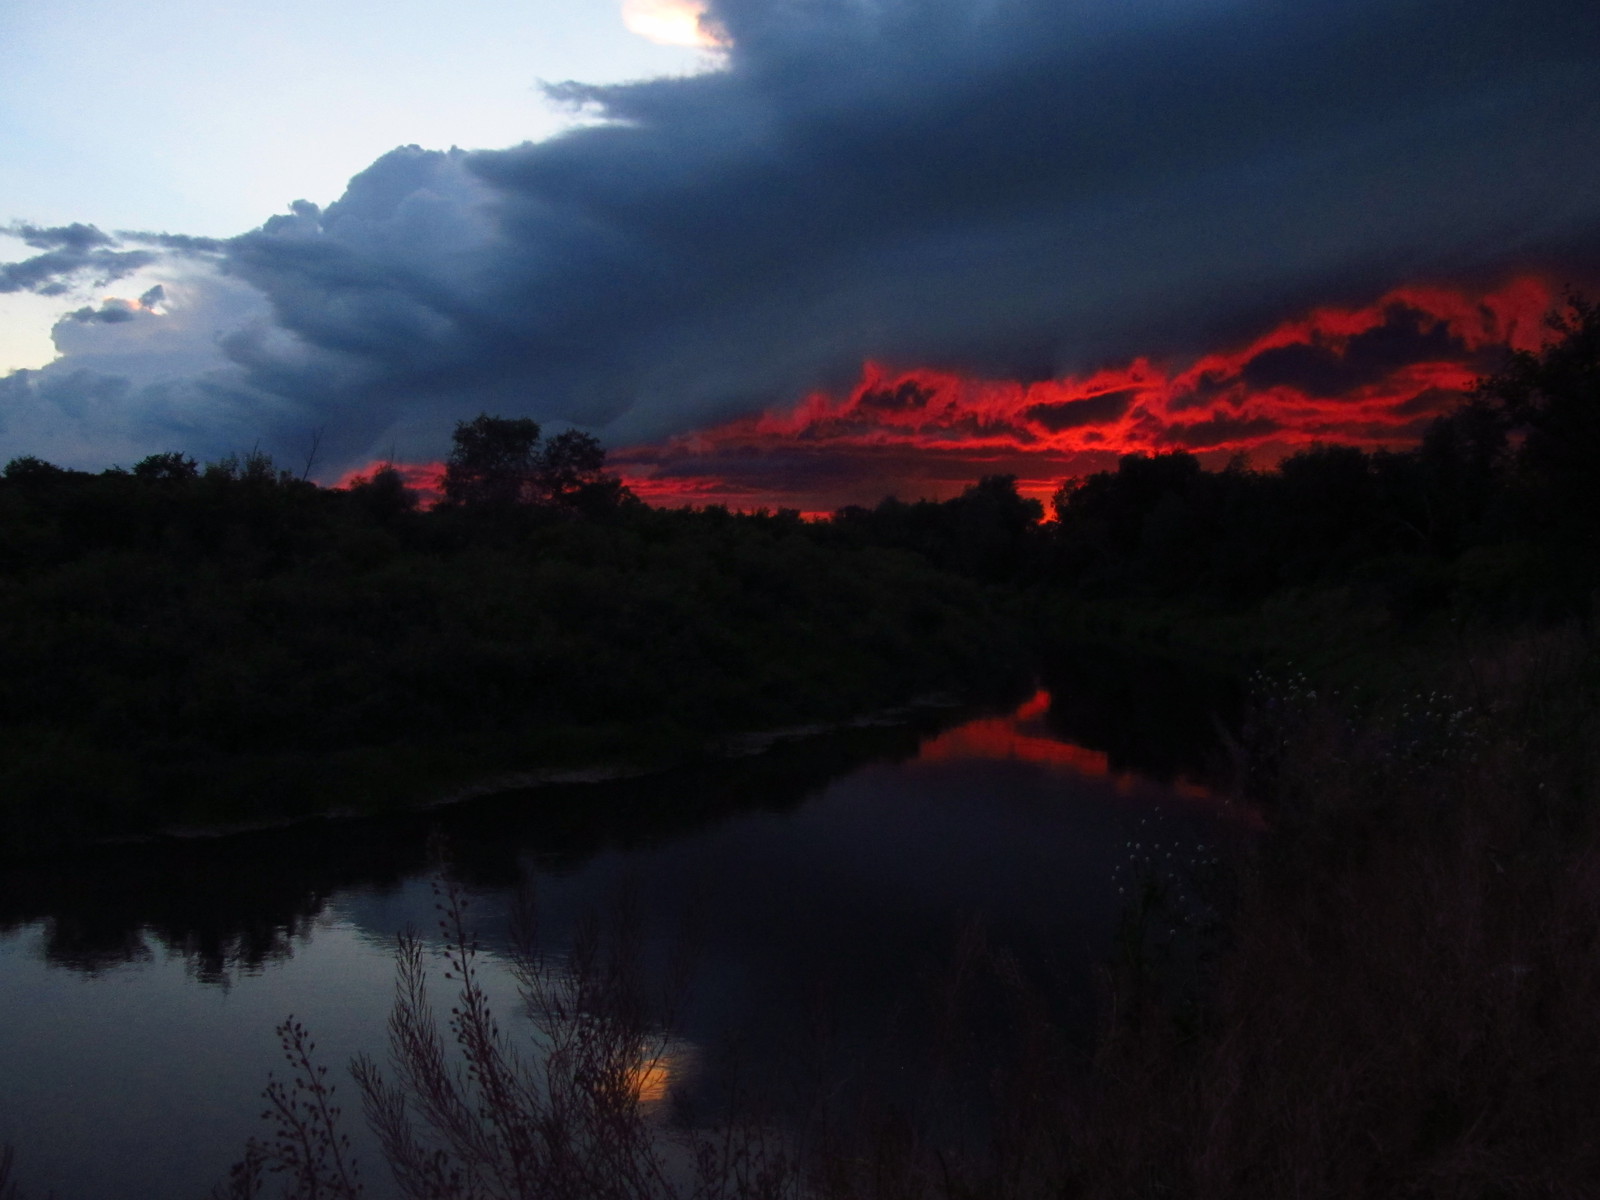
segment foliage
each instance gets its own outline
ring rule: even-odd
[[[198,467],[174,450],[96,476],[16,457],[0,479],[0,767],[0,846],[33,851],[76,833],[130,832],[173,820],[211,821],[281,815],[286,796],[311,809],[368,782],[355,767],[433,747],[459,764],[544,765],[564,747],[603,746],[609,756],[674,745],[683,753],[721,733],[846,715],[1016,674],[1040,635],[1021,615],[1083,606],[1090,639],[1114,640],[1141,621],[1165,640],[1182,613],[1210,613],[1254,631],[1342,607],[1339,642],[1377,621],[1398,632],[1587,615],[1600,578],[1599,308],[1574,295],[1541,351],[1518,353],[1406,453],[1316,445],[1263,472],[1240,460],[1210,472],[1188,453],[1126,456],[1115,469],[1068,482],[1054,495],[1054,524],[1003,475],[986,477],[953,499],[844,509],[822,523],[789,512],[651,511],[604,471],[600,444],[577,430],[546,439],[535,422],[482,415],[457,425],[442,505],[424,512],[392,467],[339,492],[301,480],[258,451]],[[417,790],[467,783],[444,766],[413,774]]]
[[[482,413],[475,421],[458,423],[452,436],[454,447],[449,457],[444,482],[445,497],[454,504],[504,508],[532,502],[541,430],[534,420],[497,418]]]
[[[1591,555],[1600,550],[1600,449],[1600,306],[1575,293],[1568,296],[1565,310],[1552,314],[1546,322],[1555,336],[1538,351],[1517,351],[1502,370],[1479,385],[1478,396],[1481,403],[1495,405],[1521,437],[1515,484],[1526,524],[1577,545]]]
[[[1592,1015],[1600,997],[1600,827],[1596,823],[1596,651],[1593,639],[1571,626],[1479,642],[1468,661],[1434,674],[1425,687],[1356,705],[1301,678],[1262,679],[1249,751],[1251,791],[1274,817],[1230,929],[1230,947],[1199,1023],[1159,1001],[1134,1022],[1127,1008],[1114,1009],[1095,1069],[1100,1098],[1075,1132],[1077,1195],[1092,1197],[1582,1196],[1600,1171],[1600,1087],[1588,1065],[1600,1051]],[[1112,992],[1124,1004],[1135,993],[1124,980]]]
[[[1055,495],[1049,578],[1089,597],[1176,597],[1233,605],[1257,603],[1284,589],[1354,585],[1404,623],[1419,620],[1453,604],[1511,619],[1581,611],[1600,576],[1600,308],[1574,295],[1566,312],[1551,316],[1552,339],[1539,351],[1517,351],[1453,411],[1434,420],[1414,450],[1368,452],[1353,446],[1316,445],[1289,457],[1273,471],[1252,471],[1241,459],[1213,473],[1186,452],[1126,455],[1115,470],[1067,482]],[[1512,558],[1524,569],[1491,575],[1485,567]]]
[[[198,463],[177,450],[149,455],[135,464],[132,474],[138,478],[153,481],[179,481],[195,478],[198,473]]]
[[[799,1196],[798,1177],[784,1139],[756,1123],[725,1120],[718,1129],[674,1129],[661,1119],[664,1097],[655,1090],[672,1065],[667,1029],[688,978],[681,969],[670,971],[662,996],[652,1001],[634,914],[623,903],[607,926],[586,922],[569,954],[558,959],[540,950],[526,910],[513,960],[534,1037],[522,1048],[502,1031],[476,970],[479,948],[467,917],[470,901],[458,883],[435,884],[447,978],[458,986],[445,1041],[428,995],[426,943],[412,931],[399,937],[396,996],[389,1023],[392,1083],[365,1054],[350,1064],[367,1116],[400,1195],[411,1200],[721,1200],[773,1200]],[[311,1060],[305,1032],[290,1019],[280,1030],[294,1074],[293,1088],[272,1080],[265,1093],[273,1139],[252,1139],[216,1200],[261,1196],[266,1172],[282,1175],[284,1200],[353,1199],[361,1190],[325,1071]]]
[[[454,444],[442,483],[447,504],[488,512],[508,513],[531,505],[555,510],[603,507],[608,498],[613,507],[624,498],[619,480],[603,474],[605,453],[596,437],[578,430],[568,430],[544,442],[539,424],[528,418],[512,419],[481,414],[473,420],[459,422],[452,436]]]
[[[1017,493],[1015,475],[986,476],[951,500],[940,502],[923,500],[910,505],[893,497],[885,498],[874,510],[852,505],[835,513],[830,526],[837,537],[848,544],[912,550],[942,569],[992,582],[1022,582],[1033,576],[1041,540],[1038,524],[1043,515],[1042,505]]]
[[[511,520],[467,507],[423,512],[392,468],[340,492],[300,480],[257,453],[190,472],[171,454],[144,472],[39,474],[31,468],[0,484],[0,749],[0,845],[34,854],[72,837],[138,832],[169,822],[260,820],[329,806],[431,799],[495,772],[571,762],[569,755],[690,757],[723,733],[852,716],[930,692],[966,690],[1020,671],[1025,649],[997,596],[908,554],[839,542],[828,529],[785,517],[652,509],[615,502],[584,508],[592,494],[575,466],[552,487],[575,502],[562,519]],[[583,461],[577,438],[552,442]]]
[[[292,1073],[289,1082],[271,1078],[263,1094],[268,1106],[261,1116],[275,1127],[271,1140],[250,1139],[242,1159],[231,1168],[228,1184],[213,1193],[220,1200],[247,1200],[260,1195],[266,1173],[284,1176],[284,1194],[309,1200],[354,1200],[363,1193],[358,1166],[352,1158],[349,1137],[340,1128],[341,1107],[331,1102],[338,1085],[327,1081],[327,1068],[314,1063],[315,1044],[304,1027],[291,1016],[276,1028],[281,1046]]]

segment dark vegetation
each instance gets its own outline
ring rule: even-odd
[[[541,443],[534,423],[482,417],[459,426],[441,505],[423,512],[392,469],[344,491],[316,487],[257,454],[204,467],[174,452],[93,476],[16,458],[0,483],[0,843],[13,854],[41,852],[77,836],[144,832],[173,823],[207,824],[429,800],[498,772],[561,765],[662,765],[695,757],[717,736],[804,721],[843,719],[934,692],[970,693],[1025,672],[1024,643],[1000,593],[931,566],[916,554],[838,545],[791,513],[652,510],[603,473],[594,439],[572,432]]]
[[[1038,505],[1018,497],[1008,477],[991,477],[946,503],[885,501],[875,509],[845,508],[832,522],[840,537],[852,543],[913,548],[946,570],[1064,593],[1081,606],[1108,599],[1107,611],[1175,601],[1191,609],[1233,614],[1296,591],[1339,589],[1405,627],[1453,606],[1465,616],[1510,622],[1585,613],[1600,573],[1600,311],[1576,295],[1565,311],[1551,318],[1553,339],[1541,352],[1520,352],[1454,411],[1435,420],[1414,450],[1370,452],[1348,445],[1316,445],[1267,470],[1254,470],[1242,456],[1220,471],[1209,471],[1189,452],[1127,455],[1116,470],[1069,481],[1053,496],[1055,523],[1040,527]]]
[[[71,748],[75,771],[134,761],[154,737],[168,766],[382,746],[415,720],[481,740],[475,721],[523,747],[543,728],[629,721],[632,738],[670,704],[673,737],[859,708],[973,680],[1015,652],[1022,622],[1052,671],[1107,669],[1137,653],[1253,671],[1244,720],[1218,732],[1235,760],[1234,786],[1268,823],[1213,954],[1180,964],[1142,935],[1167,900],[1151,880],[1103,977],[1102,1036],[1083,1085],[1067,1087],[1073,1053],[1016,962],[975,940],[960,953],[928,1041],[935,1064],[964,1044],[963,1004],[980,990],[1009,1015],[987,1034],[968,1125],[858,1097],[785,1114],[782,1137],[758,1104],[668,1136],[639,1082],[664,1044],[621,940],[592,940],[557,979],[530,948],[525,979],[547,1053],[516,1062],[474,988],[470,926],[447,895],[446,930],[462,992],[446,1049],[421,996],[415,943],[402,944],[389,1073],[359,1063],[357,1087],[403,1190],[418,1196],[1246,1197],[1591,1196],[1600,1172],[1600,666],[1593,624],[1600,551],[1600,308],[1573,296],[1542,352],[1518,354],[1407,453],[1318,446],[1264,472],[1241,461],[1213,473],[1185,453],[1134,457],[1058,492],[1051,526],[1005,477],[986,478],[955,500],[851,509],[813,526],[791,515],[652,512],[606,481],[588,442],[564,447],[571,483],[531,482],[556,464],[534,440],[511,462],[518,485],[459,492],[422,514],[389,474],[339,495],[276,474],[256,458],[197,472],[181,458],[91,478],[17,459],[3,488],[8,617],[20,628],[4,678],[7,728],[43,792],[68,774],[38,746]],[[228,1194],[355,1195],[305,1033],[287,1023],[284,1044],[300,1087],[268,1092],[275,1139],[251,1145]],[[62,796],[89,807],[107,793],[86,778]],[[258,679],[292,686],[280,710],[258,696]],[[208,636],[187,637],[156,614],[180,612]],[[159,785],[128,806],[148,814]],[[590,648],[564,661],[566,638]]]

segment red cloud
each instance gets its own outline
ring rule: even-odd
[[[1241,451],[1269,464],[1317,440],[1390,448],[1412,443],[1434,414],[1449,408],[1477,378],[1498,366],[1507,348],[1536,348],[1559,292],[1548,280],[1528,275],[1483,292],[1429,284],[1401,288],[1364,307],[1318,307],[1245,344],[1178,364],[1139,359],[1082,376],[1029,383],[867,363],[856,387],[843,398],[814,393],[793,406],[613,453],[610,464],[650,503],[784,506],[822,512],[850,503],[872,503],[886,494],[945,497],[986,473],[1015,474],[1023,492],[1045,499],[1064,478],[1108,468],[1125,452],[1189,449],[1214,465]]]
[[[424,507],[430,507],[443,496],[443,479],[446,466],[442,463],[425,463],[419,464],[382,461],[372,463],[361,469],[348,471],[330,486],[345,489],[368,481],[375,472],[388,466],[399,473],[406,487],[417,493]]]
[[[607,462],[645,502],[669,506],[722,504],[732,508],[787,507],[818,514],[849,504],[871,504],[885,496],[946,498],[985,474],[1015,474],[1022,492],[1046,501],[1064,479],[1114,467],[1123,453],[1186,449],[1213,467],[1242,452],[1267,465],[1317,441],[1395,448],[1413,443],[1434,416],[1449,409],[1479,377],[1498,367],[1508,349],[1536,349],[1560,294],[1550,281],[1530,274],[1485,291],[1426,284],[1400,288],[1361,308],[1321,307],[1284,322],[1247,343],[1176,364],[1141,358],[1085,375],[1031,383],[866,363],[856,386],[842,398],[815,392],[794,405],[648,444],[615,449]],[[429,503],[439,496],[442,464],[394,464]],[[347,486],[360,477],[352,472],[335,486]]]

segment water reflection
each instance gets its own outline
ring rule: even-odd
[[[1102,753],[1111,772],[1127,772],[1189,790],[1195,797],[1226,785],[1233,766],[1218,739],[1218,727],[1237,728],[1244,697],[1238,680],[1166,659],[1137,655],[1095,643],[1059,647],[1041,673],[1052,698],[1044,719],[1053,738]]]
[[[287,957],[334,896],[354,890],[381,894],[399,889],[430,867],[430,844],[438,838],[451,847],[452,872],[480,891],[516,887],[524,877],[523,850],[533,848],[540,873],[559,875],[579,870],[599,853],[628,853],[687,836],[739,812],[790,812],[830,779],[870,759],[893,760],[912,755],[935,717],[926,715],[902,727],[852,730],[811,744],[781,744],[758,758],[712,763],[651,778],[549,787],[488,797],[456,807],[379,819],[317,822],[224,838],[94,847],[44,864],[11,864],[0,870],[0,932],[42,922],[44,955],[54,965],[91,973],[149,960],[155,946],[182,955],[202,982],[221,983]]]
[[[43,931],[41,952],[51,964],[93,974],[150,960],[156,949],[180,956],[198,981],[221,984],[289,957],[326,908],[330,896],[347,887],[390,887],[427,866],[425,856],[414,838],[386,839],[380,830],[361,830],[357,837],[340,837],[333,830],[297,829],[220,840],[93,848],[72,858],[39,865],[18,865],[0,872],[0,931],[38,922]]]
[[[1132,768],[1134,739],[1074,740],[1061,736],[1077,709],[1042,689],[1009,711],[965,721],[925,714],[898,728],[866,728],[651,779],[539,789],[382,821],[323,823],[217,841],[102,848],[70,861],[0,875],[0,987],[11,1022],[0,1041],[0,1073],[13,1083],[0,1108],[0,1138],[33,1144],[39,1192],[53,1186],[65,1200],[105,1192],[81,1145],[120,1144],[127,1154],[166,1164],[143,1183],[118,1174],[114,1191],[129,1197],[202,1192],[237,1152],[274,1054],[272,1027],[291,1010],[311,1027],[335,1064],[360,1049],[383,1056],[397,930],[435,928],[429,847],[444,836],[450,872],[469,890],[498,1013],[518,1012],[514,979],[502,964],[512,943],[508,897],[525,883],[536,890],[544,944],[560,952],[585,914],[628,891],[647,915],[646,966],[663,967],[685,927],[697,961],[693,994],[666,1059],[641,1063],[636,1086],[652,1102],[686,1081],[713,1093],[735,1064],[746,1079],[781,1081],[794,1066],[911,1086],[924,1051],[915,1034],[959,944],[977,928],[1040,979],[1065,1020],[1087,1030],[1093,1003],[1089,969],[1107,954],[1123,904],[1115,890],[1145,846],[1223,848],[1247,836],[1192,759],[1164,758],[1165,784]],[[93,1089],[95,1123],[125,1132],[96,1140],[76,1117],[74,1089]],[[120,1113],[115,1097],[139,1079],[139,1113]],[[152,1110],[185,1132],[180,1143],[143,1118]],[[193,1065],[182,1083],[162,1079],[172,1061]],[[201,1165],[173,1175],[185,1153]],[[200,1172],[195,1189],[172,1184]]]

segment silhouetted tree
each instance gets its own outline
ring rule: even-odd
[[[76,473],[31,455],[25,455],[11,459],[4,468],[3,474],[6,480],[27,486],[58,481]]]
[[[548,440],[538,457],[534,482],[539,500],[563,505],[573,500],[583,487],[598,480],[605,461],[605,451],[596,437],[575,429],[561,433]]]
[[[1434,419],[1414,456],[1394,455],[1385,464],[1390,475],[1402,474],[1408,464],[1414,465],[1415,485],[1421,504],[1416,523],[1423,544],[1434,552],[1449,555],[1458,552],[1480,529],[1495,499],[1509,455],[1509,419],[1502,408],[1477,395],[1453,412]]]
[[[195,460],[177,451],[150,454],[135,465],[132,472],[135,477],[151,481],[171,481],[191,479],[198,477],[198,466]]]
[[[1499,406],[1516,431],[1523,435],[1518,461],[1520,480],[1534,521],[1552,531],[1592,542],[1600,537],[1600,306],[1575,293],[1568,293],[1565,311],[1552,314],[1546,323],[1556,336],[1537,351],[1515,351],[1501,370],[1479,383],[1477,397]]]
[[[389,523],[401,516],[415,511],[418,505],[417,495],[405,483],[399,471],[390,463],[379,467],[368,476],[357,479],[349,488],[350,497],[360,512],[380,525]]]
[[[473,420],[458,422],[452,437],[454,447],[448,459],[443,485],[448,504],[479,508],[509,508],[533,502],[542,429],[534,420],[496,417],[483,413]]]
[[[1029,541],[1043,516],[1043,506],[1036,500],[1021,496],[1016,487],[1017,476],[1012,475],[989,475],[943,506],[949,516],[953,546],[947,565],[965,573],[996,580],[1015,577],[1027,562]]]
[[[620,481],[603,473],[605,451],[595,436],[571,429],[544,441],[538,423],[528,418],[504,418],[481,414],[474,421],[457,423],[443,484],[447,503],[464,508],[506,511],[533,506],[591,512],[613,509],[627,499]]]

